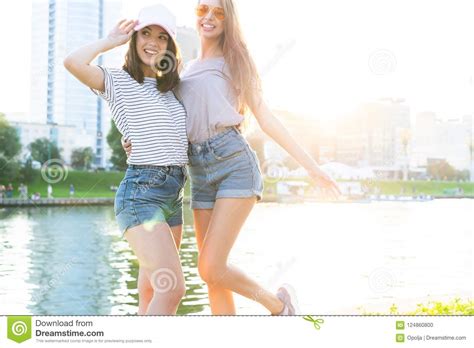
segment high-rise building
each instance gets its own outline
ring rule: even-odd
[[[95,164],[100,167],[105,167],[107,162],[105,138],[104,134],[108,127],[110,117],[106,111],[101,100],[66,71],[63,65],[63,60],[69,52],[81,46],[103,37],[105,32],[119,16],[121,9],[121,1],[117,0],[33,0],[32,20],[31,105],[30,114],[32,123],[76,127],[81,135],[80,144],[87,144],[94,149],[96,157]],[[57,133],[62,128],[58,127],[50,127],[57,131],[50,133],[50,139],[56,143],[59,139]],[[106,63],[107,56],[99,57],[98,64]],[[68,155],[64,154],[65,159],[68,160]]]

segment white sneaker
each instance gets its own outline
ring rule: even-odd
[[[277,315],[298,315],[300,312],[297,301],[296,294],[295,290],[288,284],[284,284],[277,291],[276,295],[285,305],[284,309]]]

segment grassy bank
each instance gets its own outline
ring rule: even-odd
[[[407,182],[399,181],[378,181],[376,182],[367,182],[368,187],[374,188],[377,187],[381,189],[381,194],[390,195],[401,195],[403,191],[405,195],[412,195],[415,191],[415,194],[438,195],[444,195],[445,190],[452,190],[458,188],[462,189],[464,191],[464,195],[470,196],[474,196],[474,183],[462,182],[464,183],[436,181],[411,181]]]
[[[111,186],[118,186],[124,176],[124,172],[91,172],[75,171],[69,170],[66,177],[61,181],[53,185],[53,196],[59,198],[69,197],[69,186],[72,182],[75,188],[75,197],[94,198],[102,197],[107,198],[114,197],[115,192],[111,190]],[[366,185],[373,190],[377,187],[380,189],[380,193],[386,195],[401,195],[403,191],[405,195],[422,194],[442,196],[446,190],[450,190],[458,188],[462,188],[466,196],[474,196],[474,183],[440,182],[442,181],[411,181],[407,182],[399,181],[367,181],[362,183]],[[28,184],[28,192],[30,197],[33,192],[39,192],[43,198],[47,196],[47,184],[41,176],[41,172],[37,171],[34,180]],[[274,191],[276,184],[275,182],[266,182],[265,187],[266,191]],[[19,197],[18,187],[20,183],[17,179],[12,181],[15,190],[14,197]],[[10,181],[0,178],[0,184],[7,185]],[[185,194],[190,195],[189,181],[186,187]],[[295,181],[308,181],[302,179]]]
[[[364,186],[368,187],[371,193],[375,192],[376,188],[378,188],[381,195],[393,195],[397,196],[404,195],[410,196],[411,195],[422,195],[420,194],[440,196],[451,195],[446,193],[447,190],[462,189],[464,193],[463,196],[470,196],[474,197],[474,183],[468,182],[464,182],[460,183],[456,182],[440,181],[406,181],[408,182],[400,181],[367,181],[361,180],[360,183]],[[273,181],[271,182],[266,182],[265,189],[274,191],[277,183]],[[303,179],[287,179],[293,181],[299,181],[309,183],[309,180]],[[340,182],[348,182],[344,180],[339,181]]]
[[[58,198],[69,197],[69,188],[70,184],[73,184],[75,188],[75,197],[93,198],[98,197],[102,197],[106,198],[115,196],[115,192],[110,189],[111,186],[118,186],[125,174],[121,172],[93,172],[73,171],[69,170],[68,172],[61,181],[52,185],[53,189],[53,196]],[[47,197],[47,183],[42,177],[40,172],[38,171],[31,183],[27,184],[29,197],[35,192],[39,192],[43,198]],[[19,195],[18,189],[20,182],[16,181],[12,181],[15,190],[14,193],[14,197],[18,197]],[[6,186],[9,182],[3,179],[0,183]]]
[[[53,189],[53,197],[58,198],[64,198],[69,197],[69,186],[73,183],[75,190],[74,198],[114,198],[115,192],[110,188],[114,186],[118,187],[125,174],[124,172],[93,172],[75,171],[69,170],[62,180],[52,185]],[[47,188],[48,184],[42,177],[40,171],[37,171],[34,179],[31,183],[27,184],[28,188],[28,195],[30,196],[35,192],[39,192],[42,198],[47,198]],[[6,185],[10,182],[14,185],[14,199],[19,197],[18,188],[20,184],[18,180],[9,181],[0,179],[0,184]],[[185,192],[189,195],[189,182]]]

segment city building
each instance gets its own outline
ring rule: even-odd
[[[25,161],[29,156],[28,145],[39,139],[44,138],[52,141],[52,138],[55,138],[62,158],[70,158],[72,153],[75,149],[87,147],[94,142],[95,138],[94,135],[87,134],[86,129],[78,129],[77,127],[69,125],[58,125],[43,123],[19,122],[13,122],[9,121],[10,125],[15,128],[19,137],[22,148],[20,155],[20,160]]]
[[[320,152],[319,151],[320,147],[321,127],[319,120],[308,115],[294,113],[284,110],[276,109],[271,112],[282,122],[289,132],[298,142],[315,160],[319,161]],[[295,160],[289,159],[288,153],[281,148],[278,144],[261,130],[254,117],[250,117],[248,124],[244,127],[246,136],[252,148],[256,151],[263,167],[267,160],[269,164],[276,163],[280,166],[289,166],[291,170],[299,166]]]
[[[107,29],[119,18],[121,9],[121,0],[33,0],[32,20],[31,83],[30,121],[34,124],[41,124],[58,125],[57,132],[53,132],[49,138],[60,147],[64,147],[60,140],[64,138],[60,134],[64,128],[59,126],[72,126],[76,128],[76,134],[70,141],[74,142],[74,147],[82,147],[85,139],[95,139],[87,145],[94,149],[96,159],[94,164],[99,167],[105,167],[107,162],[105,133],[108,129],[110,117],[105,110],[102,101],[66,71],[63,65],[63,60],[70,51],[104,36]],[[98,64],[107,64],[107,54],[98,59]],[[68,157],[65,153],[64,160],[69,161]]]
[[[413,138],[413,150],[410,156],[411,160],[411,165],[417,167],[426,167],[428,160],[445,160],[456,169],[461,170],[471,169],[472,161],[470,150],[473,143],[473,128],[472,115],[467,115],[461,118],[445,120],[440,120],[434,112],[424,112],[416,115]]]
[[[345,164],[359,167],[364,166],[373,166],[391,168],[395,171],[400,170],[406,165],[406,154],[409,150],[409,139],[410,121],[410,110],[403,99],[391,99],[387,98],[363,104],[352,114],[338,121],[336,128],[335,147],[334,151],[335,155],[334,160]]]

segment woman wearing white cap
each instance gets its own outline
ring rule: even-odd
[[[196,9],[196,23],[201,41],[201,56],[186,67],[176,91],[187,110],[187,131],[190,142],[189,155],[192,190],[192,206],[199,253],[199,273],[208,286],[212,314],[224,315],[235,314],[233,291],[260,303],[274,315],[294,315],[298,312],[294,293],[290,286],[281,286],[275,294],[267,290],[236,267],[228,263],[228,256],[246,219],[256,203],[262,196],[263,182],[257,156],[237,129],[244,120],[246,109],[252,111],[263,131],[271,137],[305,168],[315,183],[333,195],[340,194],[337,185],[297,143],[270,110],[262,97],[258,73],[244,41],[233,0],[200,0]],[[136,145],[128,143],[123,146],[132,156]]]
[[[175,314],[178,306],[185,293],[185,285],[178,252],[182,231],[182,203],[186,172],[188,141],[186,134],[186,112],[171,90],[180,82],[177,68],[180,62],[178,48],[175,41],[176,33],[176,18],[163,5],[141,10],[138,20],[121,20],[107,37],[76,50],[65,59],[64,65],[75,77],[108,102],[113,119],[120,132],[134,143],[134,152],[128,159],[129,167],[115,197],[115,214],[119,225],[139,261],[139,314]],[[131,41],[122,69],[107,68],[90,64],[98,55]]]

